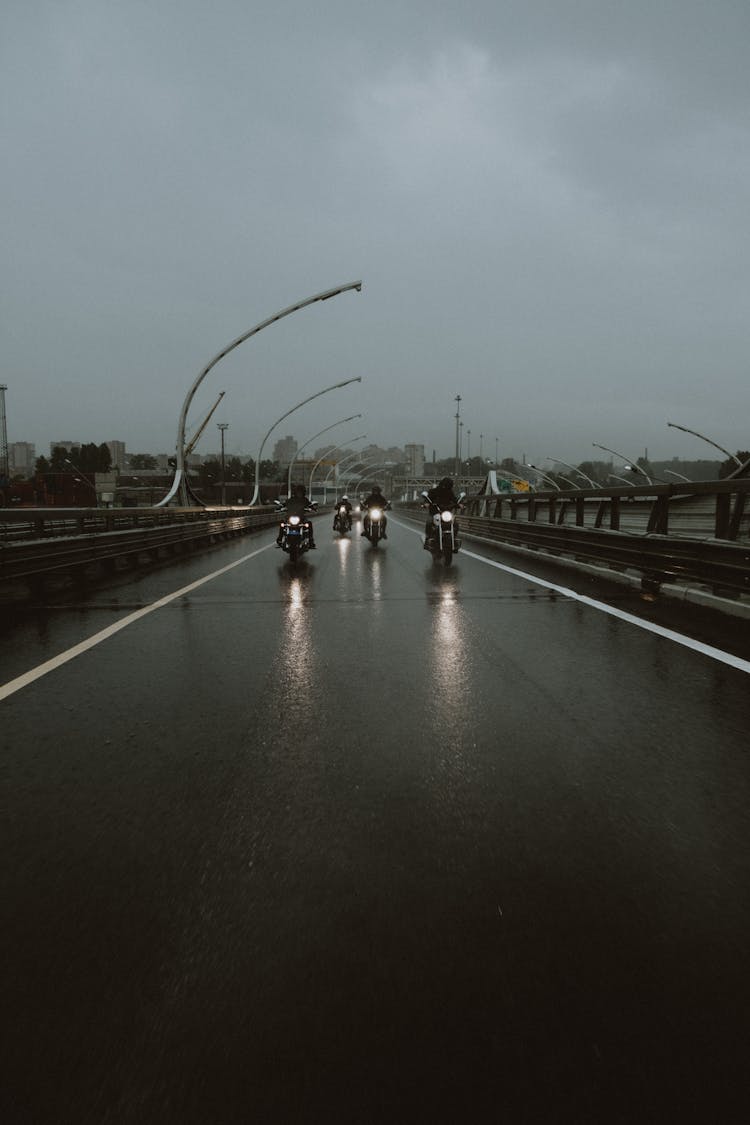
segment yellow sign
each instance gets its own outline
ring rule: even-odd
[[[529,482],[525,480],[515,479],[511,481],[512,490],[518,492],[528,492],[530,487]]]

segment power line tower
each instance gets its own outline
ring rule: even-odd
[[[0,480],[9,480],[9,457],[5,400],[5,392],[8,386],[0,383]]]

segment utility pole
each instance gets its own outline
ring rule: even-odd
[[[225,467],[225,431],[228,427],[228,423],[217,423],[217,427],[220,429],[221,439],[221,502],[222,506],[226,506]]]
[[[0,480],[4,480],[9,481],[9,456],[7,432],[6,412],[5,401],[5,392],[8,386],[3,383],[0,387]]]
[[[455,398],[457,406],[455,417],[456,424],[455,447],[455,470],[454,474],[457,482],[459,476],[460,462],[460,446],[459,442],[460,424],[460,407],[461,397],[459,393]]]

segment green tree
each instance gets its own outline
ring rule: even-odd
[[[153,455],[147,454],[133,454],[129,460],[129,468],[136,470],[151,470],[157,468],[157,459]]]
[[[69,472],[71,466],[67,463],[68,459],[68,450],[63,446],[55,446],[52,451],[49,463],[49,471],[54,473]]]
[[[35,473],[44,474],[51,471],[50,461],[43,455],[40,455],[35,462]]]
[[[198,478],[201,486],[208,486],[219,483],[221,479],[221,464],[219,460],[214,458],[207,458],[198,468]]]
[[[259,466],[260,472],[260,480],[276,481],[281,479],[280,465],[278,461],[266,459],[261,461]]]
[[[238,481],[242,480],[242,473],[243,467],[239,457],[234,456],[225,459],[225,465],[224,469],[225,475],[225,481]]]

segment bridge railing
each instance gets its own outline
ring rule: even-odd
[[[60,508],[4,509],[0,513],[0,582],[23,581],[34,584],[54,575],[81,574],[94,563],[108,569],[116,568],[118,560],[135,560],[142,554],[156,559],[161,552],[174,551],[242,534],[278,523],[276,508],[149,508],[102,509]]]
[[[711,587],[714,592],[733,595],[750,593],[750,479],[647,486],[471,496],[466,500],[461,526],[465,533],[495,542],[543,552],[579,563],[592,563],[639,574],[644,589],[655,590],[663,583],[697,583]]]

